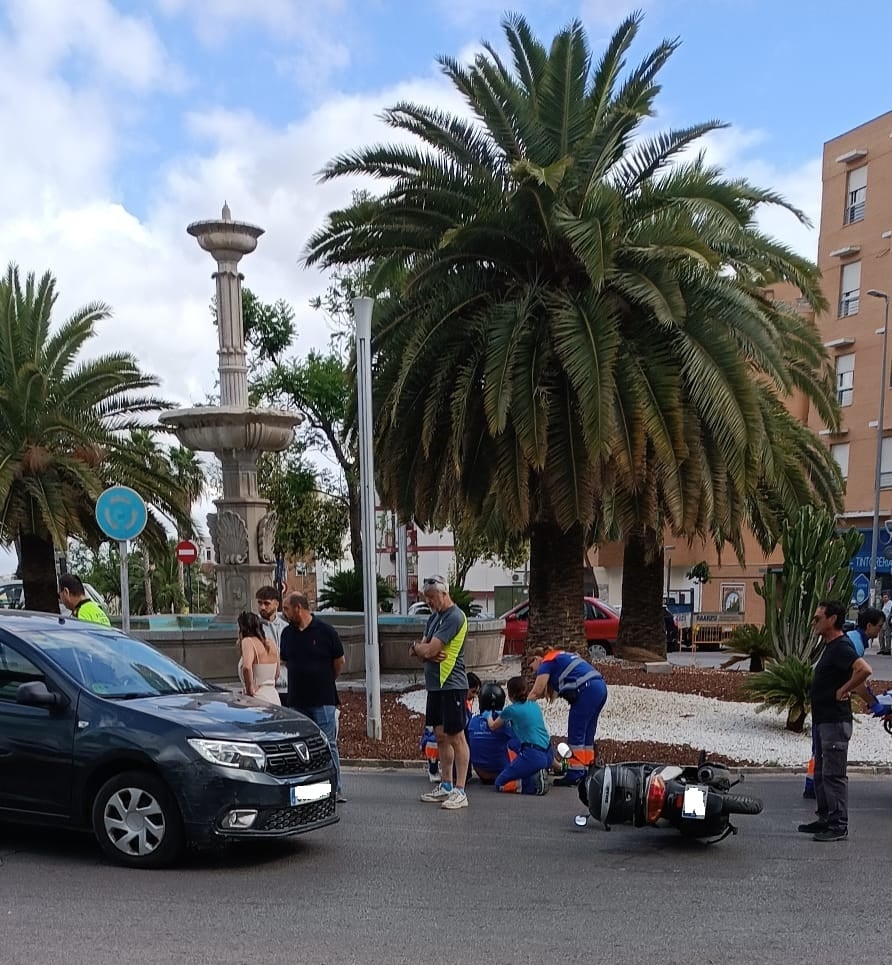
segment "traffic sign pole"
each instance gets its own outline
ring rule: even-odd
[[[130,629],[129,573],[128,544],[128,540],[122,540],[118,542],[120,561],[121,610],[122,622],[122,629],[124,633],[129,633]]]
[[[113,486],[102,492],[97,500],[95,512],[98,525],[108,538],[117,542],[120,556],[121,608],[122,628],[125,633],[129,633],[130,625],[129,575],[128,554],[129,541],[137,538],[143,531],[147,522],[147,509],[144,501],[132,488],[121,486]]]

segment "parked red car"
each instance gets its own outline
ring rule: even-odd
[[[620,615],[598,598],[584,597],[584,618],[586,638],[591,656],[597,658],[611,654],[618,635]],[[503,633],[505,639],[504,654],[522,654],[527,634],[529,614],[529,601],[525,601],[503,615],[505,622]]]

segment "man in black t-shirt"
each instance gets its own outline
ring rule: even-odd
[[[866,699],[866,683],[872,672],[870,665],[856,653],[852,642],[842,629],[845,618],[845,607],[839,601],[824,601],[817,606],[812,622],[814,632],[823,639],[823,649],[815,667],[811,695],[813,723],[815,769],[814,780],[817,803],[817,821],[799,825],[799,831],[813,834],[814,841],[827,842],[843,840],[847,837],[848,823],[847,798],[847,752],[853,724],[850,696],[854,691]]]
[[[285,597],[283,609],[289,624],[281,633],[280,658],[288,669],[288,688],[285,704],[315,721],[329,739],[337,775],[337,803],[345,803],[346,799],[342,792],[340,763],[337,745],[337,707],[339,703],[336,681],[345,664],[343,645],[335,629],[328,624],[314,617],[310,610],[307,597],[299,593],[291,593]]]

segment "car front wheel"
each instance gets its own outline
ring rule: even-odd
[[[112,776],[100,789],[95,798],[92,811],[92,822],[94,833],[104,853],[114,861],[133,867],[148,868],[161,867],[174,861],[182,851],[184,840],[181,817],[175,800],[162,780],[149,771],[129,771]]]

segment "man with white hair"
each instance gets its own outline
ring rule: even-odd
[[[421,801],[440,804],[443,809],[455,810],[468,807],[465,784],[469,766],[470,754],[465,734],[468,682],[464,659],[464,646],[468,624],[467,617],[450,597],[448,582],[437,574],[422,581],[424,596],[431,608],[423,640],[410,645],[410,654],[424,663],[427,698],[425,723],[434,728],[439,752],[440,770],[444,778],[436,787],[421,796]]]

